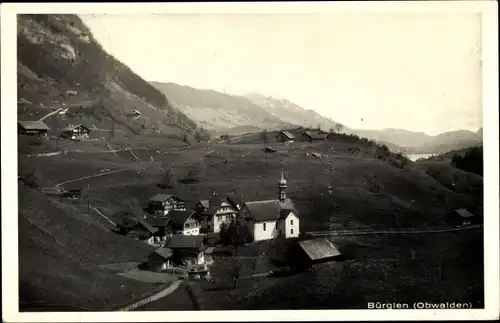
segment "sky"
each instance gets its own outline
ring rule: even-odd
[[[148,81],[170,82],[199,88],[216,90],[231,94],[243,94],[255,92],[279,98],[285,98],[354,129],[374,129],[395,128],[425,132],[431,135],[461,129],[475,131],[482,126],[481,15],[462,13],[330,13],[322,14],[230,14],[95,15],[79,15],[106,50]]]

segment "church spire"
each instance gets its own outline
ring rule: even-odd
[[[287,183],[285,179],[284,178],[283,171],[281,171],[281,178],[278,183],[278,196],[281,201],[286,199],[286,193]]]

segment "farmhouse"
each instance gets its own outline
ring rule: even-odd
[[[77,124],[79,125],[70,125],[67,127],[62,129],[60,135],[61,137],[73,140],[89,139],[89,137],[91,130],[87,127],[81,124]]]
[[[294,135],[287,131],[280,131],[277,135],[276,137],[278,141],[286,143],[290,143],[294,141],[295,137]]]
[[[152,213],[166,215],[172,210],[186,211],[185,201],[175,196],[167,194],[158,194],[150,198],[148,205],[149,211]]]
[[[220,227],[222,223],[227,223],[232,219],[236,218],[241,203],[241,199],[239,199],[235,196],[224,196],[213,195],[210,200],[201,200],[196,204],[195,209],[201,216],[201,226],[203,232],[211,232],[216,233],[220,232]]]
[[[328,134],[327,133],[319,132],[312,132],[306,131],[302,134],[302,138],[310,142],[317,141],[322,141],[326,139]]]
[[[145,215],[143,219],[153,227],[157,229],[155,236],[161,237],[162,241],[163,240],[168,236],[172,234],[170,225],[170,221],[168,217],[162,216],[155,216]]]
[[[157,271],[159,272],[168,269],[173,265],[171,259],[173,255],[173,249],[162,247],[157,249],[149,255],[148,260],[148,268],[153,271]]]
[[[201,265],[205,263],[204,254],[204,246],[203,241],[204,237],[200,235],[174,235],[166,244],[165,246],[173,251],[173,255],[172,260],[173,262],[182,266],[193,267],[191,266]]]
[[[286,197],[287,182],[284,178],[282,172],[280,181],[278,183],[278,199],[263,201],[253,201],[245,202],[240,213],[240,219],[246,227],[250,236],[253,241],[272,239],[277,237],[294,238],[299,236],[299,218],[298,213],[295,209],[292,200]]]
[[[174,210],[169,212],[168,216],[169,218],[169,224],[172,230],[173,234],[190,235],[198,235],[200,232],[201,223],[200,221],[200,217],[197,212],[193,211],[182,211]]]
[[[43,122],[41,121],[18,121],[18,134],[22,135],[33,136],[47,136],[47,133],[50,128]]]
[[[452,222],[457,225],[467,225],[474,224],[478,223],[478,217],[477,217],[465,208],[460,208],[462,209],[456,209],[451,212],[448,216],[448,217],[451,221]]]
[[[302,250],[307,262],[313,264],[330,261],[341,256],[340,251],[326,238],[318,238],[314,239],[299,241],[298,244],[301,250]]]

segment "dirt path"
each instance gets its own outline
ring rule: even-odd
[[[116,223],[115,223],[101,212],[100,210],[95,207],[90,206],[90,210],[91,209],[97,213],[99,215],[109,222],[113,227],[116,227]],[[81,206],[83,206],[82,204]]]
[[[157,293],[147,297],[141,300],[127,306],[121,308],[116,311],[130,311],[162,298],[166,297],[167,296],[173,292],[180,286],[181,282],[181,281],[178,280],[173,282],[170,286],[163,290]]]
[[[103,176],[119,172],[125,170],[123,169],[117,169],[119,170],[108,171],[110,172],[101,173],[93,175],[87,176],[82,177],[67,181],[65,181],[55,185],[55,188],[57,188],[61,186],[62,185],[74,182],[85,179],[93,178],[96,177]]]
[[[63,110],[72,108],[76,107],[80,107],[84,106],[91,105],[98,101],[99,100],[88,100],[84,101],[81,101],[67,104],[64,106],[58,109],[47,114],[41,118],[40,117],[39,121],[43,121],[48,118],[58,113]]]

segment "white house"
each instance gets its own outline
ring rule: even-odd
[[[186,209],[185,205],[185,201],[173,195],[167,194],[158,194],[149,199],[149,209],[151,213],[159,213],[163,215],[167,215],[171,210],[185,211]]]
[[[234,201],[234,197],[213,195],[210,200],[201,200],[196,204],[195,209],[201,216],[201,223],[202,227],[205,232],[212,232],[216,233],[220,232],[220,227],[222,223],[228,223],[232,219],[236,218],[239,210],[238,208],[240,202]]]
[[[169,223],[171,227],[173,234],[190,235],[199,235],[201,225],[200,221],[199,216],[195,211],[185,211],[173,210],[168,213]]]
[[[278,183],[278,199],[259,201],[253,201],[245,202],[240,213],[240,219],[246,226],[249,234],[254,241],[258,241],[270,239],[280,236],[287,238],[291,238],[298,237],[300,232],[300,222],[298,213],[295,209],[292,200],[286,197],[286,190],[287,184],[282,174],[281,180]]]

